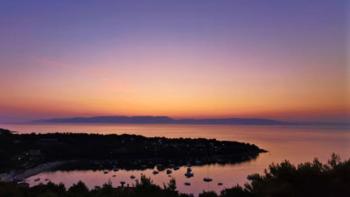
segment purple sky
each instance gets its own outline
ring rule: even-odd
[[[157,1],[27,1],[5,0],[0,2],[0,121],[83,115],[167,115],[175,117],[267,117],[284,119],[343,120],[349,119],[349,78],[347,40],[349,25],[347,18],[349,6],[345,0],[272,1],[250,0],[224,1],[203,0]]]

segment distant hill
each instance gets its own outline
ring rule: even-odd
[[[246,125],[276,125],[289,124],[286,122],[269,119],[249,118],[223,118],[201,119],[175,119],[165,116],[97,116],[95,117],[84,117],[62,118],[49,119],[37,120],[33,123],[103,123],[126,124],[225,124]]]

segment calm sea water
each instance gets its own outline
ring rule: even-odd
[[[192,167],[195,176],[187,180],[184,175],[187,168],[183,167],[176,171],[169,177],[165,172],[161,172],[157,175],[152,174],[152,169],[140,171],[130,171],[120,170],[117,172],[110,172],[106,174],[101,171],[73,171],[65,172],[61,171],[51,172],[44,172],[27,179],[27,182],[31,185],[35,185],[48,179],[56,183],[63,182],[66,186],[70,186],[80,180],[84,181],[90,188],[101,185],[110,180],[114,186],[120,185],[120,181],[124,181],[131,185],[136,181],[129,178],[132,174],[138,179],[142,173],[149,177],[156,183],[162,185],[170,180],[171,176],[176,179],[178,188],[181,192],[197,194],[204,190],[213,190],[218,192],[226,187],[230,187],[237,184],[243,184],[247,182],[247,175],[255,173],[260,173],[272,163],[277,163],[286,160],[296,163],[312,161],[315,157],[325,162],[329,159],[332,153],[338,154],[344,159],[350,159],[350,129],[345,127],[341,127],[289,126],[242,126],[220,125],[126,125],[104,124],[78,124],[73,125],[67,124],[56,125],[52,124],[48,125],[20,125],[0,125],[0,127],[17,131],[21,133],[36,132],[40,133],[55,132],[77,132],[100,133],[106,134],[111,133],[121,134],[125,133],[132,134],[137,134],[147,136],[162,136],[172,138],[183,137],[196,138],[200,137],[205,138],[214,138],[220,140],[231,140],[252,143],[270,152],[260,154],[256,160],[233,165],[210,165],[198,167]],[[204,177],[210,177],[214,180],[209,183],[202,182]],[[192,186],[185,186],[183,182],[190,182]],[[224,186],[218,186],[218,182],[222,182]],[[40,181],[33,181],[40,177]]]

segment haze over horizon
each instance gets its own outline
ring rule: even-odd
[[[138,115],[169,116],[173,118],[263,118],[293,121],[324,121],[343,122],[350,121],[349,48],[350,42],[349,3],[343,0],[307,1],[284,1],[270,0],[266,3],[259,1],[213,1],[209,0],[197,1],[155,1],[151,4],[134,1],[107,1],[103,3],[95,1],[37,1],[27,2],[13,0],[0,2],[0,122],[83,116]]]

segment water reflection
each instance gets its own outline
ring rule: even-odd
[[[190,178],[186,178],[187,166],[180,167],[178,170],[173,170],[170,175],[166,173],[166,170],[162,171],[157,174],[153,174],[154,169],[138,170],[120,170],[116,171],[110,170],[107,173],[103,170],[84,170],[45,172],[28,178],[27,181],[30,185],[35,185],[40,183],[44,183],[50,180],[55,183],[63,183],[68,187],[82,179],[90,189],[96,186],[100,186],[109,181],[115,186],[120,186],[121,182],[125,182],[125,185],[134,185],[136,180],[139,180],[142,174],[150,178],[157,184],[162,185],[167,183],[171,178],[175,178],[179,191],[186,193],[192,193],[197,194],[204,190],[212,190],[220,192],[223,188],[245,183],[247,172],[253,173],[256,169],[247,167],[250,163],[246,163],[243,165],[239,164],[233,165],[232,164],[226,165],[221,165],[217,164],[213,165],[197,166],[192,166],[191,168],[194,176]],[[203,182],[204,177],[209,177],[213,179],[211,182]],[[186,182],[191,184],[189,185],[185,185]],[[135,179],[134,179],[130,176],[135,176]],[[219,185],[220,182],[224,185]],[[39,181],[34,181],[39,179]]]
[[[186,172],[186,168],[182,167],[177,171],[173,172],[171,176],[176,178],[178,189],[183,192],[194,193],[198,193],[204,190],[214,190],[218,191],[226,187],[246,182],[246,176],[253,173],[260,173],[273,162],[280,162],[287,159],[293,163],[298,163],[307,161],[311,161],[316,157],[325,163],[333,152],[338,154],[344,158],[350,158],[350,132],[349,128],[343,127],[301,127],[279,126],[244,126],[210,125],[105,125],[101,124],[75,125],[0,125],[1,127],[22,132],[57,132],[55,131],[67,132],[118,133],[116,134],[129,133],[147,136],[162,136],[174,138],[181,137],[187,137],[196,138],[200,137],[209,138],[215,138],[221,140],[230,140],[246,142],[255,144],[260,147],[270,152],[261,154],[254,161],[231,165],[222,166],[218,165],[194,166],[192,168],[194,176],[188,180],[184,175]],[[110,179],[115,186],[120,185],[120,181],[124,181],[129,184],[135,183],[129,176],[134,175],[138,180],[141,173],[152,178],[155,183],[162,184],[170,179],[164,170],[155,176],[152,169],[148,169],[143,171],[136,170],[132,171],[121,170],[115,173],[116,177],[113,177],[114,173],[110,172],[106,174],[101,171],[75,171],[65,172],[61,171],[53,172],[45,172],[28,179],[29,184],[38,184],[34,180],[39,177],[42,182],[47,178],[57,183],[62,182],[69,186],[78,181],[83,180],[90,187],[101,185]],[[212,182],[203,182],[203,178],[208,176],[214,179]],[[184,182],[190,182],[191,186],[186,186]],[[219,181],[223,183],[223,186],[218,186]]]

